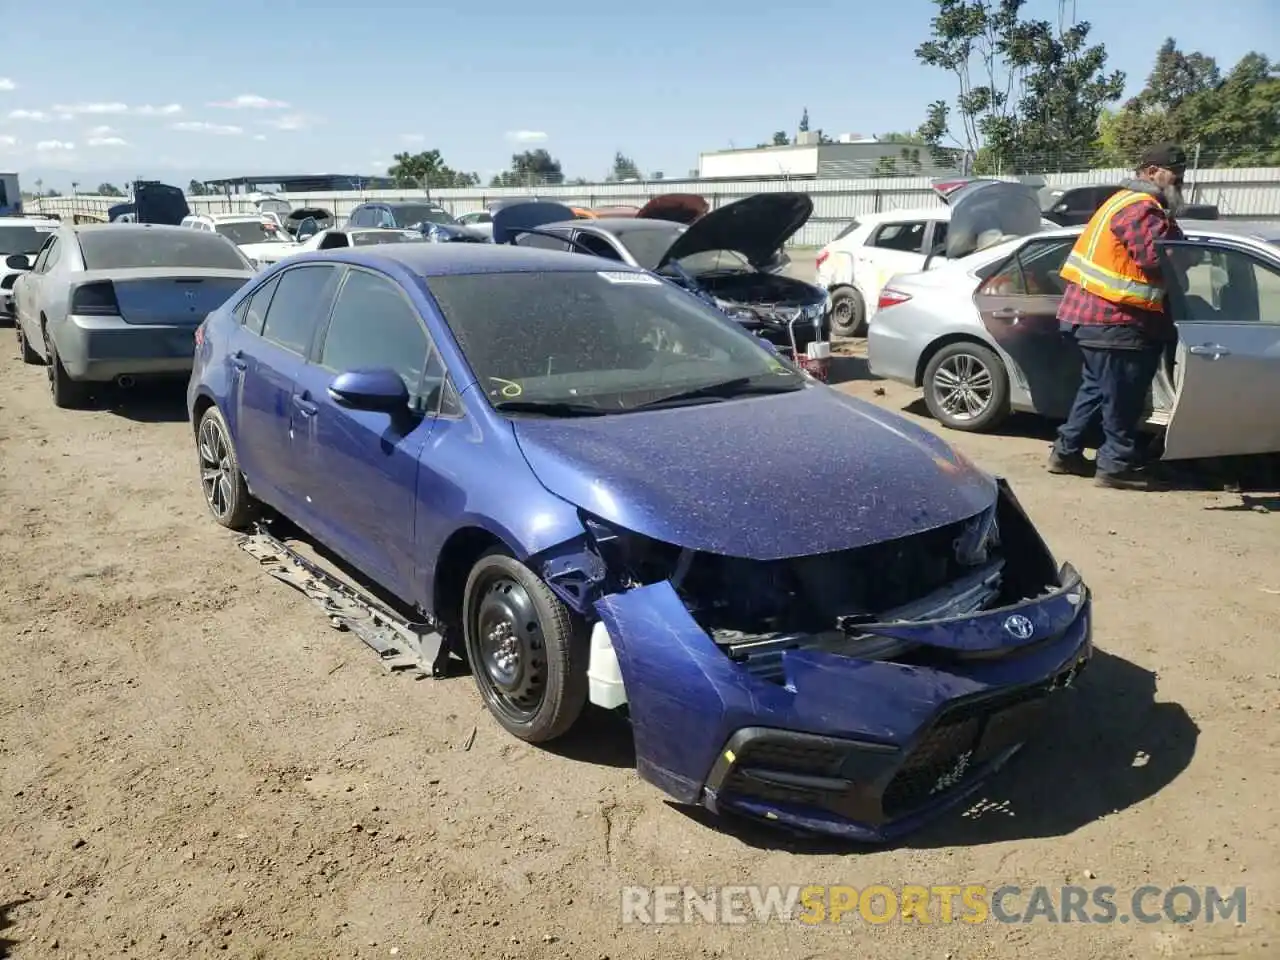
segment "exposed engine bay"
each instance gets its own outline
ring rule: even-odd
[[[844,551],[763,562],[695,552],[638,537],[609,543],[606,560],[612,570],[625,569],[630,587],[669,580],[696,621],[731,659],[738,661],[759,676],[781,681],[781,652],[791,649],[821,649],[863,658],[918,662],[942,655],[936,651],[904,653],[899,643],[881,641],[859,628],[870,624],[960,617],[1042,596],[1058,587],[1057,569],[1048,550],[1016,503],[1002,494],[997,503],[971,519],[903,538]]]
[[[718,299],[749,307],[765,309],[825,306],[826,294],[822,289],[797,279],[770,273],[731,271],[719,271],[697,274],[694,278],[701,287]]]

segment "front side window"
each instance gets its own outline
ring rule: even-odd
[[[430,345],[429,338],[417,311],[397,285],[389,279],[364,270],[351,269],[338,294],[319,356],[318,364],[336,373],[353,370],[393,369],[403,378],[411,394],[417,396]]]
[[[559,251],[567,251],[574,249],[567,239],[556,236],[551,236],[544,234],[523,233],[516,237],[516,245],[520,246]]]
[[[55,237],[45,253],[45,259],[40,272],[45,273],[51,270],[61,258],[61,244],[58,238]]]
[[[569,405],[578,412],[621,413],[692,390],[714,390],[734,386],[741,393],[778,392],[802,387],[803,376],[718,312],[672,284],[647,274],[630,271],[588,271],[439,276],[427,282],[454,336],[490,402],[499,406],[510,402]]]
[[[1280,324],[1280,268],[1248,253],[1231,248],[1190,244],[1171,244],[1166,247],[1173,273],[1180,277],[1181,296],[1172,295],[1171,305],[1175,321],[1244,321]]]
[[[283,271],[267,310],[262,332],[265,339],[301,356],[306,356],[316,327],[326,318],[332,301],[334,288],[340,275],[339,268],[327,265],[303,265]]]

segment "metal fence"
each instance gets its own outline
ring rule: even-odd
[[[797,246],[822,246],[851,221],[869,214],[898,209],[937,207],[940,203],[926,178],[887,177],[858,179],[661,180],[642,182],[503,188],[484,188],[300,193],[279,195],[293,205],[330,208],[339,219],[345,218],[358,203],[374,200],[421,200],[429,197],[457,215],[482,209],[493,199],[534,195],[576,206],[640,205],[663,193],[697,193],[715,208],[760,192],[800,191],[811,195],[815,214],[791,242]],[[1202,169],[1188,174],[1187,194],[1191,202],[1217,205],[1223,218],[1271,220],[1280,219],[1280,167]],[[75,214],[104,218],[109,207],[125,201],[117,198],[81,195],[29,200],[27,209],[69,217]],[[1132,173],[1118,168],[1042,175],[1047,185],[1057,188],[1122,181]],[[251,196],[188,196],[193,213],[255,212]]]

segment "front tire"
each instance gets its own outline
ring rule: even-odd
[[[832,292],[831,321],[831,331],[834,336],[857,337],[866,336],[867,324],[865,303],[859,290],[847,286],[838,288]]]
[[[486,707],[506,730],[524,741],[536,743],[550,741],[566,733],[582,713],[587,699],[587,661],[589,650],[585,630],[566,607],[533,571],[501,550],[491,550],[478,560],[467,579],[463,603],[464,642],[471,671]]]
[[[991,349],[970,341],[947,344],[930,359],[923,376],[924,399],[931,415],[948,428],[968,432],[984,432],[992,430],[1007,418],[1010,412],[1008,376],[1002,361]]]
[[[211,514],[219,524],[233,530],[244,530],[258,515],[258,503],[249,493],[226,422],[218,409],[210,406],[201,417],[197,430],[197,451],[202,491]]]
[[[32,365],[42,365],[44,361],[40,354],[33,349],[25,336],[24,330],[20,321],[15,321],[16,335],[19,347],[19,353],[22,360],[25,364]]]

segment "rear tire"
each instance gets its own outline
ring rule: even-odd
[[[55,406],[62,409],[77,409],[83,407],[89,399],[89,388],[87,384],[72,379],[61,362],[54,344],[46,328],[43,332],[45,344],[50,391]]]
[[[865,303],[859,291],[855,287],[846,286],[838,288],[832,292],[831,322],[831,335],[846,337],[861,337],[866,335],[867,324]]]
[[[947,428],[968,432],[986,432],[994,429],[1010,415],[1008,376],[1002,361],[992,350],[980,344],[965,341],[947,344],[931,358],[924,371],[922,384],[925,401],[931,415]]]
[[[568,732],[587,704],[588,637],[580,622],[533,571],[498,548],[483,554],[471,570],[463,594],[463,625],[465,649],[471,672],[487,708],[503,728],[524,741],[536,743],[550,741]]]
[[[249,492],[226,422],[217,408],[212,406],[203,413],[198,426],[196,439],[198,466],[201,476],[201,487],[209,510],[218,524],[233,530],[244,530],[259,515],[259,505]]]

